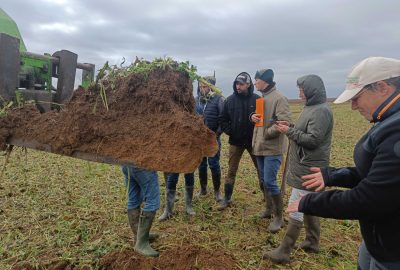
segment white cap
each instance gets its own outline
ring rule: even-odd
[[[400,76],[400,60],[392,58],[376,57],[370,57],[363,60],[353,67],[347,78],[346,88],[343,92],[333,103],[342,103],[348,101],[360,92],[362,88],[369,84],[379,81],[384,80],[391,78]]]

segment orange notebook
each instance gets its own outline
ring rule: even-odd
[[[264,124],[264,98],[260,98],[256,99],[256,114],[260,114],[261,116],[261,121],[255,124],[255,126],[260,127],[262,127]]]

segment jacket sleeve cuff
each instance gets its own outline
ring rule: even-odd
[[[298,212],[300,212],[306,214],[307,214],[306,203],[305,197],[307,196],[307,195],[305,196],[300,200],[298,208]]]
[[[322,169],[321,167],[321,172],[324,182],[325,186],[334,186],[334,182],[333,184],[331,177],[330,176],[330,171],[336,168],[330,167],[323,167]]]
[[[249,116],[249,118],[250,122],[254,124],[254,123],[251,118],[252,118],[252,115],[256,113],[254,112],[252,112]]]
[[[293,134],[295,129],[294,126],[289,126],[288,133],[287,131],[286,136],[290,139],[292,139]]]

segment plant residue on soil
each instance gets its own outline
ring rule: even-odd
[[[75,91],[70,101],[59,111],[40,113],[33,104],[9,110],[5,117],[0,118],[0,147],[4,150],[8,139],[15,138],[51,146],[51,152],[71,156],[75,151],[109,157],[123,162],[132,163],[146,169],[169,172],[194,172],[204,156],[213,156],[217,150],[216,135],[204,125],[202,118],[195,113],[192,82],[187,73],[167,68],[157,68],[145,73],[132,73],[112,81],[104,80],[101,88],[98,84],[91,86],[88,90],[82,89]],[[101,95],[102,90],[106,93],[106,105]]]

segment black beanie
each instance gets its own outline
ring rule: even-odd
[[[264,81],[271,85],[273,82],[274,77],[274,73],[272,69],[260,69],[262,70],[258,70],[255,75],[255,79],[259,79]]]

